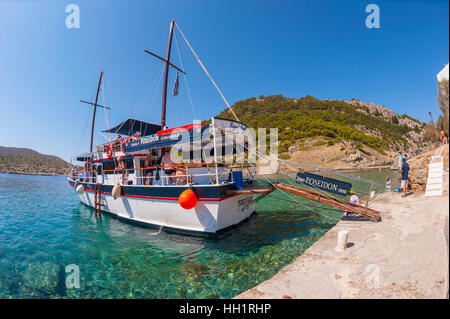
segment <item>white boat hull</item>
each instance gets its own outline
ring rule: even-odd
[[[145,198],[121,197],[114,199],[112,195],[102,194],[101,196],[102,210],[115,215],[120,218],[134,222],[155,226],[162,226],[168,229],[191,232],[214,233],[240,223],[249,217],[254,211],[255,204],[254,199],[255,195],[251,194],[237,195],[225,198],[217,201],[200,200],[194,208],[186,210],[180,206],[177,200],[151,199]],[[94,193],[87,191],[79,195],[80,201],[90,207],[94,207]]]

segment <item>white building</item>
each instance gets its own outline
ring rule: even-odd
[[[439,82],[444,80],[448,80],[449,78],[449,64],[448,64],[437,74],[437,78]]]

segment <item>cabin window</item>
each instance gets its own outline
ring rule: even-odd
[[[114,174],[114,170],[116,169],[117,161],[114,159],[103,161],[103,168],[104,174]],[[124,161],[126,169],[133,169],[134,167],[133,159],[132,158],[129,158],[125,159],[121,159]],[[128,173],[130,174],[134,173],[134,170],[129,170]]]
[[[133,169],[134,167],[134,163],[133,158],[128,158],[130,159],[125,159],[124,161],[127,169]],[[129,174],[133,174],[134,172],[134,170],[128,170]]]
[[[113,170],[115,169],[115,164],[114,160],[108,160],[103,162],[103,166],[104,174],[114,174]]]

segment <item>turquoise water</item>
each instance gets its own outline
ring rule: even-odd
[[[0,174],[0,298],[230,298],[252,287],[276,274],[282,267],[292,262],[306,249],[332,227],[341,213],[323,208],[314,210],[322,212],[322,216],[296,204],[268,196],[257,204],[257,214],[244,224],[216,238],[205,238],[171,234],[129,224],[104,214],[99,222],[95,217],[92,209],[82,205],[63,177],[32,176]],[[77,264],[80,271],[80,288],[66,288],[66,265]],[[273,195],[281,197],[285,196],[277,191]]]

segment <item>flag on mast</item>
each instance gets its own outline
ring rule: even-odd
[[[179,76],[177,72],[175,83],[174,86],[173,96],[177,96],[179,92]]]

